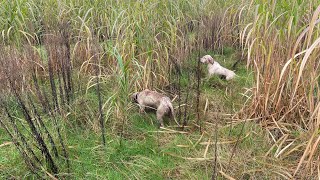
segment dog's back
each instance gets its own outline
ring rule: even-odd
[[[161,94],[154,91],[151,91],[147,89],[143,91],[142,90],[139,94],[139,97],[141,97],[140,100],[141,102],[138,103],[143,104],[146,106],[149,106],[154,108],[158,108],[158,107],[160,104],[162,98],[165,97],[165,96]]]
[[[232,71],[222,66],[217,62],[215,60],[214,64],[208,64],[208,69],[209,75],[221,75],[225,76],[226,80],[228,80],[233,79],[236,74]]]

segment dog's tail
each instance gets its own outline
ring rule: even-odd
[[[171,116],[179,127],[180,127],[180,125],[177,121],[175,117],[174,110],[174,109],[171,102],[169,100],[168,105],[170,109],[170,114]]]

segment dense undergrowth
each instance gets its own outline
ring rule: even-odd
[[[139,179],[164,178],[196,179],[217,177],[248,179],[264,178],[309,179],[319,177],[319,127],[320,123],[319,84],[319,20],[320,8],[318,1],[255,0],[249,1],[220,0],[216,1],[204,0],[177,1],[171,0],[130,1],[91,1],[18,0],[0,2],[0,66],[1,113],[0,126],[0,173],[3,178],[45,177],[50,178],[82,178]],[[140,115],[128,97],[131,93],[145,88],[154,89],[164,93],[174,100],[178,120],[185,125],[184,129],[173,127],[165,130],[156,128],[154,114]],[[218,77],[206,78],[206,68],[198,63],[198,59],[205,54],[211,54],[223,65],[236,71],[237,76],[232,82],[226,82]]]
[[[164,179],[168,178],[189,179],[210,179],[212,175],[213,144],[205,145],[213,141],[212,126],[217,120],[219,125],[218,146],[218,155],[221,159],[221,163],[227,166],[230,154],[239,134],[243,134],[239,146],[242,155],[247,155],[253,152],[260,154],[270,145],[263,142],[266,138],[260,134],[258,138],[250,132],[255,129],[259,134],[263,132],[256,123],[245,124],[245,130],[241,132],[241,123],[233,126],[228,125],[230,120],[225,119],[223,115],[212,115],[218,108],[221,114],[233,113],[239,109],[244,99],[240,92],[246,87],[250,87],[252,82],[252,72],[248,72],[243,64],[239,64],[236,69],[237,75],[237,80],[228,83],[217,77],[208,78],[202,77],[201,94],[202,102],[208,101],[209,108],[203,112],[202,120],[205,125],[202,134],[193,126],[195,115],[189,114],[187,127],[182,135],[182,131],[158,129],[155,115],[151,112],[147,114],[139,114],[136,106],[130,107],[129,112],[130,116],[122,137],[118,136],[119,130],[106,120],[106,146],[101,145],[101,138],[98,125],[96,116],[98,108],[96,91],[90,89],[81,97],[76,97],[71,106],[68,120],[60,123],[67,144],[71,169],[70,173],[62,171],[58,176],[72,178],[87,178],[98,179],[102,178],[113,179]],[[1,147],[1,178],[15,178],[36,177],[29,172],[12,143]],[[262,173],[244,173],[245,166],[238,161],[246,163],[242,157],[238,157],[233,160],[238,163],[228,168],[238,176],[259,177]],[[231,67],[236,61],[233,50],[225,55],[216,55],[217,59],[227,67]],[[181,88],[183,90],[181,96],[185,99],[188,85],[194,83],[187,77],[189,72],[181,74]],[[108,91],[111,82],[106,82],[102,87],[103,98],[109,97]],[[1,142],[3,143],[11,141],[4,131],[1,131]],[[196,66],[196,62],[192,62],[196,55],[189,56],[191,64],[187,67]],[[11,105],[12,111],[18,111],[18,105]],[[66,167],[65,163],[60,160],[60,167]],[[202,67],[201,72],[205,75],[206,67]],[[177,99],[174,104],[178,113]],[[57,136],[53,130],[49,127],[55,138]],[[254,147],[255,142],[259,142],[259,146]],[[215,54],[218,52],[201,52]],[[174,124],[167,121],[167,125]],[[195,96],[192,92],[189,96]],[[191,103],[190,108],[194,108]],[[217,174],[222,178],[222,174]]]

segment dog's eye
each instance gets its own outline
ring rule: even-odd
[[[134,101],[137,102],[138,95],[137,93],[134,97]]]

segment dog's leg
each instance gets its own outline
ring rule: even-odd
[[[164,110],[163,112],[162,110],[158,108],[157,112],[156,113],[157,119],[160,125],[160,127],[164,127],[163,118],[164,114]]]
[[[145,106],[140,105],[139,108],[140,106],[139,113],[144,114],[145,112]]]
[[[223,80],[228,80],[226,76],[224,75],[219,75],[219,78]]]

